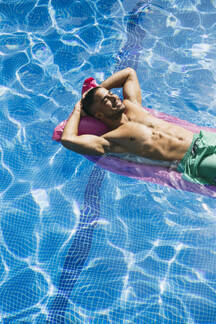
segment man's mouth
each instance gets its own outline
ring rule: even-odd
[[[119,111],[119,109],[124,109],[126,107],[121,103],[120,103],[116,105],[116,107]]]

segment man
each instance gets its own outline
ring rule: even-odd
[[[82,99],[76,104],[75,108],[64,129],[61,140],[62,144],[67,148],[81,154],[94,155],[102,155],[108,153],[130,153],[154,160],[171,161],[178,161],[178,171],[184,173],[185,178],[189,180],[204,183],[216,184],[216,136],[212,133],[201,132],[200,134],[194,134],[190,131],[176,125],[157,118],[153,116],[143,109],[141,103],[141,92],[136,73],[132,68],[127,68],[114,74],[101,83],[99,87],[94,88],[84,95]],[[78,136],[78,126],[80,121],[80,117],[84,112],[95,117],[107,125],[110,131],[100,137],[93,135],[84,135]],[[111,88],[123,88],[123,101],[116,95],[109,91]],[[210,140],[210,146],[206,143]]]

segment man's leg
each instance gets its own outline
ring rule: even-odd
[[[213,155],[208,156],[202,160],[199,166],[198,170],[200,177],[204,178],[209,181],[212,182],[214,182],[216,186],[216,154],[211,154]]]

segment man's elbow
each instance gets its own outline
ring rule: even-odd
[[[65,148],[73,151],[77,153],[83,154],[83,150],[82,148],[76,141],[73,137],[67,137],[65,136],[61,138],[61,143]]]
[[[75,136],[62,136],[61,140],[61,144],[66,148],[80,154],[89,155],[97,155],[101,156],[105,154],[106,152],[104,147],[103,146],[103,145],[96,143],[91,143],[91,145],[88,145],[86,142],[85,144],[78,142]]]
[[[128,73],[129,74],[134,75],[132,74],[136,74],[136,72],[133,68],[129,67],[126,68],[126,69]]]
[[[64,139],[66,138],[61,138],[61,144],[65,147],[66,140]]]
[[[63,135],[62,135],[61,139],[61,143],[64,147],[72,149],[71,148],[71,147],[73,144],[73,138],[71,136]]]

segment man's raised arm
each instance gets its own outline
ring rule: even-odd
[[[110,150],[110,145],[109,141],[104,138],[93,135],[82,135],[78,136],[78,128],[80,120],[81,110],[81,102],[79,101],[76,105],[65,127],[61,138],[61,142],[63,146],[71,150],[81,154],[92,155],[102,155]]]
[[[141,92],[139,82],[136,73],[137,72],[133,69],[129,67],[125,69],[115,73],[100,84],[100,86],[101,86],[109,90],[113,88],[123,88],[123,93],[124,99],[127,99],[134,103],[140,104],[141,106]]]

